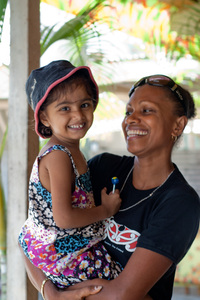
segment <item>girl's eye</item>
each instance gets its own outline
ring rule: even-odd
[[[92,103],[93,102],[86,102],[81,104],[81,108],[87,108],[91,107]]]
[[[69,107],[65,106],[61,108],[61,111],[69,111]]]
[[[86,108],[90,106],[90,104],[88,103],[84,103],[80,106],[83,108]]]

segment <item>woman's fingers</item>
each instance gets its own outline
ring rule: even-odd
[[[102,288],[102,286],[86,286],[88,287],[81,288],[79,291],[79,296],[77,297],[80,297],[76,299],[78,300],[84,300],[85,298],[86,297],[90,295],[92,295],[98,293]]]

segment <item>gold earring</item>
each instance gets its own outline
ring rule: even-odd
[[[172,134],[172,139],[174,142],[175,143],[177,141],[178,137],[173,135]]]

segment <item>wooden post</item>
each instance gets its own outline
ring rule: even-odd
[[[40,0],[29,0],[28,21],[28,58],[29,56],[28,65],[28,76],[32,70],[38,68],[40,65],[40,13],[39,8],[40,4]],[[39,151],[39,139],[33,128],[33,123],[34,115],[33,111],[29,105],[28,107],[28,143],[27,172],[27,183],[28,183],[33,164],[36,157]],[[34,300],[38,299],[38,293],[28,279],[27,281],[27,300]]]
[[[29,125],[29,120],[33,118],[33,114],[29,111],[25,93],[25,83],[31,70],[39,66],[40,51],[39,40],[40,36],[39,25],[39,0],[10,0],[11,47],[10,80],[9,107],[8,108],[8,192],[7,215],[7,300],[36,300],[38,297],[38,293],[27,281],[24,265],[17,243],[19,231],[24,222],[27,217],[27,191],[29,174],[34,159],[38,152],[38,138],[34,132],[28,129]]]

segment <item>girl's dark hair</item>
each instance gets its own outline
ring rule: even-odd
[[[50,91],[46,99],[40,108],[40,111],[44,111],[48,105],[49,105],[55,101],[60,97],[67,92],[72,91],[74,91],[77,87],[81,86],[85,87],[88,94],[93,99],[94,108],[94,110],[97,104],[96,100],[96,90],[91,80],[86,74],[84,71],[80,70],[80,71],[74,74],[73,75],[57,85]],[[52,135],[52,131],[50,127],[47,127],[39,120],[38,130],[40,134],[46,138],[50,138]]]
[[[169,96],[169,97],[175,104],[175,114],[177,114],[179,116],[185,115],[188,119],[191,119],[195,117],[196,115],[196,110],[194,100],[192,96],[189,91],[178,85],[178,90],[181,95],[183,99],[181,103],[181,101],[178,96],[167,87],[164,87]]]

